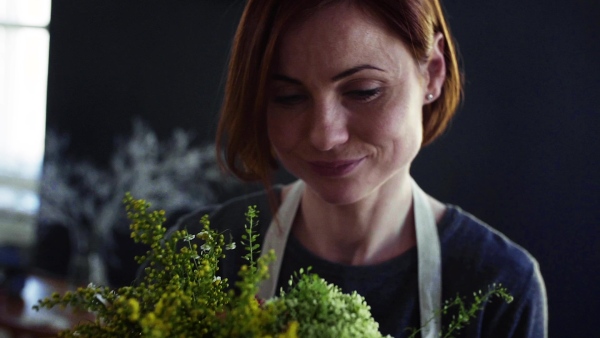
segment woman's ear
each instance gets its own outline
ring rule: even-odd
[[[433,46],[431,54],[425,66],[426,83],[425,104],[427,104],[433,101],[439,97],[446,77],[446,68],[444,55],[445,49],[445,40],[442,32],[435,33]]]

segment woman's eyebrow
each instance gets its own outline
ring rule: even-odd
[[[299,85],[303,84],[299,80],[280,74],[273,74],[272,76],[273,80],[281,81]]]
[[[371,69],[380,71],[385,72],[384,70],[374,66],[368,64],[365,64],[354,67],[353,67],[340,73],[336,75],[331,78],[332,82],[338,81],[339,80],[345,77],[347,77],[360,71],[367,69]]]
[[[346,70],[332,77],[330,81],[334,82],[338,81],[344,78],[363,70],[368,69],[377,70],[382,72],[386,71],[382,69],[368,64],[363,64]],[[285,75],[279,74],[273,74],[272,76],[273,80],[281,81],[299,85],[302,85],[301,81],[291,77]]]

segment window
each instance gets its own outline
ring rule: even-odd
[[[39,203],[37,190],[44,150],[46,99],[49,41],[48,26],[50,19],[51,0],[0,0],[0,245],[8,244],[27,245],[33,240],[34,223]]]

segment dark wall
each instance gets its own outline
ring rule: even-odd
[[[163,138],[170,135],[172,129],[178,127],[195,131],[202,140],[212,140],[216,123],[216,115],[221,102],[222,83],[230,44],[241,9],[241,4],[230,1],[190,0],[161,1],[155,0],[89,0],[83,1],[63,0],[53,2],[50,31],[51,35],[47,125],[61,132],[69,132],[72,136],[70,151],[77,156],[88,156],[99,163],[106,162],[112,150],[114,134],[130,133],[132,116],[141,116]]]
[[[551,337],[591,337],[596,308],[600,305],[600,258],[598,227],[600,223],[600,137],[597,130],[600,123],[599,92],[600,86],[600,20],[600,3],[596,1],[525,1],[446,1],[451,24],[462,54],[466,76],[465,101],[447,135],[423,151],[413,167],[414,174],[425,190],[446,201],[457,204],[489,223],[526,248],[538,259],[546,282],[549,301]]]
[[[422,151],[413,167],[413,173],[425,190],[444,201],[459,205],[492,225],[529,250],[539,260],[549,296],[551,337],[593,337],[595,309],[600,308],[599,244],[597,227],[600,220],[600,151],[598,93],[600,76],[599,25],[599,2],[591,0],[561,1],[557,0],[465,1],[448,0],[445,4],[453,31],[458,41],[466,75],[465,101],[446,135]],[[48,96],[48,126],[72,133],[71,153],[103,163],[111,152],[115,133],[126,133],[130,128],[131,116],[142,116],[163,136],[169,135],[172,128],[181,127],[195,131],[201,139],[212,140],[228,49],[242,1],[203,0],[153,1],[92,0],[82,1],[53,1]]]

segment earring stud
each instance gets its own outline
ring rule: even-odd
[[[434,95],[430,93],[426,95],[426,99],[427,101],[431,101],[433,99]]]

